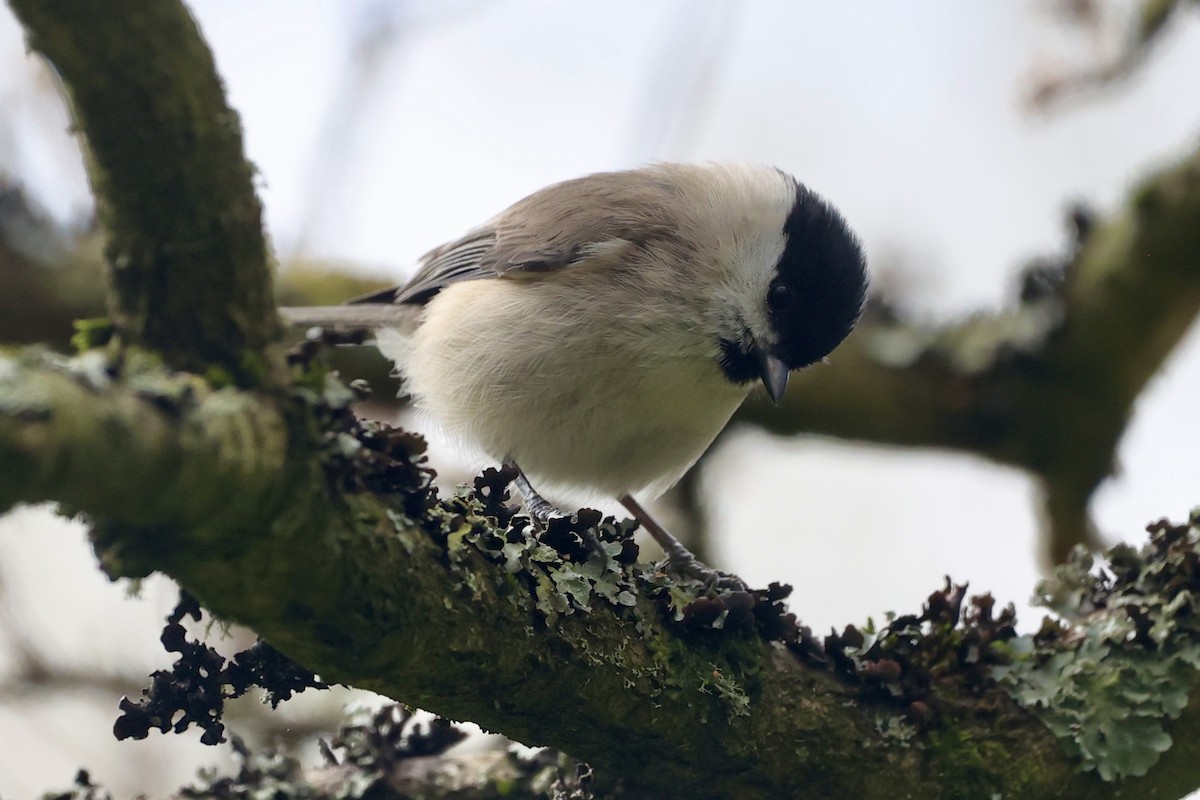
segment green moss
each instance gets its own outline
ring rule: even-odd
[[[908,748],[918,732],[917,728],[902,715],[894,714],[885,716],[877,716],[875,720],[875,729],[883,738],[890,741],[899,746]]]
[[[108,317],[77,320],[73,321],[74,333],[71,339],[71,344],[77,353],[81,353],[94,348],[103,346],[110,341],[115,331],[113,324]]]
[[[1144,45],[1160,33],[1164,28],[1175,9],[1182,4],[1177,0],[1143,0],[1139,5],[1137,13],[1137,27],[1136,34],[1138,43]]]
[[[239,380],[241,386],[252,388],[261,386],[266,383],[270,373],[270,369],[267,358],[260,352],[244,350],[238,362]]]
[[[927,745],[940,767],[938,783],[945,788],[947,800],[976,800],[997,796],[1008,776],[996,775],[995,765],[1010,760],[1010,754],[1004,753],[1000,744],[952,727],[943,727],[932,732]]]
[[[219,366],[211,366],[204,372],[204,378],[207,383],[214,388],[224,388],[236,385],[235,376],[228,370]]]

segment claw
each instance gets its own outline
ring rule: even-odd
[[[747,585],[737,576],[717,571],[700,562],[681,542],[662,526],[630,495],[626,495],[619,500],[641,525],[663,549],[666,554],[666,573],[695,580],[704,585],[706,592],[714,590],[748,591]]]
[[[698,581],[704,586],[705,592],[720,591],[749,591],[749,587],[739,576],[719,571],[707,566],[694,557],[689,551],[683,550],[683,552],[674,552],[668,555],[665,564],[665,570],[668,574]]]
[[[546,500],[533,488],[528,478],[516,463],[511,459],[505,462],[515,468],[517,472],[514,482],[518,490],[523,496],[526,509],[532,520],[535,530],[540,534],[546,531],[550,518],[566,516],[562,511]],[[582,535],[585,546],[589,552],[602,555],[604,551],[601,543],[593,531],[587,530]]]

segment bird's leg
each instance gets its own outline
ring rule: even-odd
[[[562,513],[557,508],[542,497],[532,486],[528,478],[518,464],[509,458],[505,463],[515,469],[517,474],[513,481],[522,496],[528,513],[540,529],[544,529],[551,516]]]
[[[557,515],[561,516],[562,512],[538,493],[531,484],[528,478],[518,464],[513,459],[506,459],[505,464],[514,468],[517,474],[513,481],[523,498],[527,511],[534,522],[535,528],[540,531],[544,531],[551,517]],[[593,530],[588,529],[581,534],[585,545],[591,552],[602,555],[604,551],[601,543]]]
[[[619,499],[621,503],[660,546],[666,554],[669,572],[698,580],[705,584],[725,589],[746,590],[746,585],[739,577],[717,571],[705,565],[673,535],[655,520],[632,496],[628,494]]]

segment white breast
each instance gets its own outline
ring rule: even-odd
[[[448,287],[430,301],[421,324],[408,342],[380,337],[381,351],[399,364],[418,407],[451,436],[481,449],[496,460],[514,458],[539,487],[580,490],[612,496],[634,493],[657,495],[675,483],[711,443],[744,398],[749,388],[730,384],[714,361],[708,343],[678,325],[614,317],[602,335],[581,331],[577,316],[585,311],[569,301],[582,293],[532,292],[518,281],[499,279],[459,283]]]

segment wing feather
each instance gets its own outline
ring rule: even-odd
[[[384,302],[423,304],[447,285],[461,281],[552,272],[587,259],[598,244],[618,240],[638,247],[651,239],[667,239],[682,247],[686,244],[678,239],[679,224],[672,210],[680,189],[661,168],[647,168],[621,173],[600,173],[550,186],[523,199],[485,225],[471,231],[459,239],[431,251],[422,258],[420,269],[406,285],[360,298],[358,302]]]
[[[430,251],[422,259],[422,266],[409,282],[395,292],[393,303],[423,303],[447,285],[458,281],[490,277],[496,274],[483,265],[486,256],[495,247],[496,233],[492,228],[485,226],[474,230],[457,240]]]

